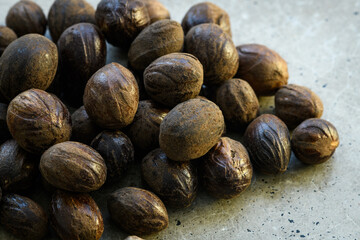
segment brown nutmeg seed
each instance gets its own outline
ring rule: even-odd
[[[160,2],[156,0],[142,0],[142,2],[144,2],[148,11],[148,12],[150,19],[150,23],[153,23],[160,20],[166,19],[170,19],[170,14],[167,8]]]
[[[17,35],[16,34],[13,30],[9,28],[4,26],[0,26],[0,57],[8,45],[12,42],[17,39]]]

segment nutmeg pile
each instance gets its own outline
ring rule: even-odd
[[[166,208],[184,208],[191,205],[201,186],[213,197],[229,199],[237,196],[249,187],[254,171],[270,174],[286,172],[292,150],[298,159],[306,164],[319,164],[329,160],[339,144],[339,137],[335,127],[327,121],[320,118],[324,109],[320,98],[307,87],[287,83],[289,76],[286,62],[279,54],[263,45],[247,44],[237,46],[233,43],[229,16],[224,10],[209,2],[199,3],[189,9],[181,24],[171,19],[167,8],[156,0],[101,0],[96,9],[84,0],[55,0],[46,18],[40,6],[29,0],[17,2],[9,11],[4,26],[0,27],[0,131],[0,199],[0,223],[7,230],[22,239],[41,239],[46,236],[50,225],[61,239],[100,239],[104,230],[102,212],[88,193],[121,181],[132,164],[138,164],[144,184],[143,189],[128,186],[117,190],[108,196],[108,210],[113,222],[128,234],[142,236],[156,233],[166,228],[170,222]],[[37,203],[27,197],[32,188],[39,183],[53,196],[47,212]],[[106,64],[107,42],[128,52],[128,67],[115,62]],[[275,96],[275,114],[259,114],[259,96]],[[242,143],[226,136],[225,129],[229,132],[244,134]],[[47,24],[52,40],[44,37]],[[134,235],[126,239],[140,239]]]

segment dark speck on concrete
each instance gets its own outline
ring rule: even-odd
[[[181,225],[181,221],[179,220],[178,219],[176,224],[177,226]]]
[[[325,84],[321,87],[326,88],[327,86],[327,84]]]
[[[356,11],[353,13],[355,16],[359,14],[359,13],[360,12]]]
[[[316,225],[320,224],[318,223],[320,222],[316,222]]]
[[[251,230],[249,229],[247,229],[247,232],[251,232]]]
[[[300,235],[301,238],[305,238],[305,235]]]
[[[285,214],[283,213],[280,215],[283,216]]]
[[[294,221],[290,219],[287,220],[291,223],[294,223]]]
[[[296,233],[300,233],[300,230],[296,230]]]

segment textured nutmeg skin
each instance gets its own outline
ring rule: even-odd
[[[196,197],[198,186],[198,181],[196,168],[190,161],[184,162],[177,162],[170,160],[162,150],[159,148],[152,151],[143,158],[141,165],[142,177],[154,193],[161,198],[166,205],[176,208],[184,208],[190,206]]]
[[[107,168],[107,181],[112,182],[120,180],[131,163],[132,164],[134,161],[134,148],[129,138],[125,134],[120,131],[104,131],[97,135],[91,143],[91,147],[92,147],[102,156],[105,161]]]
[[[176,161],[186,161],[198,158],[204,155],[217,143],[225,128],[224,119],[221,111],[217,105],[210,101],[202,99],[191,99],[187,101],[179,104],[170,111],[161,123],[159,140],[160,146],[169,158]]]
[[[339,136],[337,131],[334,125],[327,121],[322,119],[312,118],[306,120],[299,125],[293,132],[291,140],[291,146],[294,153],[297,158],[303,162],[307,164],[320,164],[325,162],[331,158],[339,144]]]
[[[253,172],[252,166],[250,160],[250,158],[246,149],[240,142],[233,140],[227,137],[222,137],[219,141],[206,155],[202,157],[200,165],[202,181],[206,191],[215,197],[220,198],[229,199],[237,196],[248,188],[251,183]]]
[[[131,43],[142,30],[150,24],[150,19],[149,15],[148,10],[144,2],[139,0],[101,0],[97,7],[95,15],[96,20],[97,24],[101,30],[104,34],[108,42],[115,46],[125,48],[129,47]]]
[[[41,173],[47,182],[59,189],[75,192],[90,192],[99,189],[104,183],[106,179],[106,175],[107,171],[105,162],[101,155],[92,148],[86,145],[76,142],[69,141],[57,144],[51,147],[42,154],[39,167]]]
[[[283,58],[279,54],[263,45],[255,44],[244,44],[236,47],[239,57],[239,67],[235,77],[248,81],[254,90],[257,95],[274,95],[277,90],[283,86],[287,84],[288,78],[289,77],[288,72],[287,64]]]
[[[126,187],[118,190],[111,194],[107,203],[110,215],[114,222],[125,231],[130,234],[145,235],[156,233],[166,228],[169,221],[167,211],[163,203],[155,194],[143,189],[131,187]]]
[[[245,132],[244,137],[245,145],[249,153],[251,161],[255,169],[268,174],[278,174],[286,171],[290,158],[291,153],[290,136],[289,132],[284,122],[283,122],[276,116],[269,114],[263,114],[250,123]]]
[[[0,146],[0,185],[2,190],[6,191],[15,192],[29,189],[35,182],[38,175],[38,158],[20,148],[20,147],[15,140],[12,139],[7,141]]]
[[[58,235],[62,240],[77,239],[96,240],[100,239],[104,230],[104,225],[102,215],[96,203],[89,194],[79,193],[70,193],[63,191],[57,190],[52,197],[50,209],[50,223]]]
[[[61,79],[62,91],[67,102],[73,106],[81,106],[82,104],[84,90],[87,82],[92,75],[98,70],[105,65],[106,61],[107,50],[105,38],[98,27],[90,23],[79,23],[68,28],[63,32],[58,41],[59,59],[61,66]]]
[[[158,21],[152,24],[143,30],[136,38],[132,43],[129,50],[128,55],[130,65],[137,71],[142,71],[151,63],[158,58],[167,54],[177,52],[181,52],[183,48],[184,40],[184,34],[181,25],[177,22],[173,20],[166,20],[168,19]]]
[[[16,33],[18,37],[20,37],[26,34],[35,33],[39,34],[44,35],[46,29],[47,21],[42,9],[39,5],[32,1],[27,0],[23,0],[18,2],[10,8],[6,17],[6,25],[10,28]]]
[[[275,95],[275,113],[281,120],[285,122],[289,129],[292,129],[296,127],[305,120],[311,118],[320,118],[323,112],[323,105],[321,99],[313,92],[309,88],[293,84],[289,84],[284,86],[277,91]]]
[[[83,99],[86,111],[92,120],[99,126],[106,129],[119,129],[129,125],[132,121],[136,113],[139,101],[139,92],[137,83],[135,77],[129,70],[117,63],[112,63],[105,66],[99,70],[91,77],[86,86]]]
[[[17,35],[16,34],[13,30],[9,28],[4,26],[0,26],[0,57],[8,45],[12,42],[17,39]]]
[[[6,104],[0,103],[0,138],[0,144],[1,144],[7,140],[11,138],[10,131],[9,133],[8,127],[6,121],[7,111],[8,105]]]
[[[249,84],[245,81],[241,79],[231,79],[221,84],[216,93],[216,103],[222,111],[225,119],[229,126],[235,129],[240,129],[246,127],[251,121],[255,119],[259,111],[260,105],[257,97],[255,93]]]
[[[21,196],[16,194],[8,194],[3,196],[0,206],[0,222],[3,227],[9,232],[22,239],[33,240],[38,240],[43,239],[47,232],[48,220],[45,212],[42,207],[32,200],[26,197]]]
[[[171,53],[173,54],[168,54],[157,59],[147,67],[144,73],[144,83],[146,91],[152,99],[166,106],[173,107],[180,103],[193,98],[199,95],[203,82],[203,67],[198,59],[190,54],[182,53]]]
[[[218,25],[210,23],[197,25],[189,30],[185,38],[185,51],[193,55],[199,59],[204,68],[204,85],[210,85],[219,84],[231,78],[235,75],[239,65],[238,56],[235,46],[232,41],[231,37]]]
[[[7,112],[7,123],[10,133],[22,148],[31,153],[41,153],[53,145],[62,142],[69,140],[71,135],[71,119],[69,111],[63,103],[54,95],[49,94],[44,91],[36,89],[31,89],[20,94],[10,102]]]
[[[83,0],[55,0],[50,9],[48,16],[48,23],[50,34],[54,42],[56,43],[63,32],[69,27],[73,25],[78,23],[85,22],[95,24],[95,9],[87,1]]]
[[[200,24],[207,23],[213,23],[219,25],[231,38],[231,31],[230,20],[229,16],[226,11],[225,11],[216,5],[212,3],[208,2],[202,2],[191,7],[185,15],[182,21],[182,26],[184,30],[185,34],[193,27]]]
[[[170,19],[170,14],[167,8],[160,2],[156,0],[142,0],[142,1],[145,5],[148,11],[149,16],[150,20],[150,23],[153,23],[160,20],[166,19]]]
[[[129,236],[123,240],[143,240],[143,239],[134,235],[133,236]]]
[[[7,101],[11,101],[15,96],[24,91],[33,88],[45,90],[50,86],[56,74],[58,63],[58,52],[55,44],[44,36],[36,34],[28,34],[13,41],[6,49],[0,59],[0,92]]]

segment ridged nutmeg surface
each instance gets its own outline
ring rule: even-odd
[[[167,8],[160,2],[156,0],[142,0],[142,2],[144,2],[148,11],[148,13],[150,18],[150,22],[153,23],[160,20],[166,19],[170,19],[170,14]]]
[[[249,153],[251,161],[255,169],[256,169],[264,173],[273,174],[281,173],[286,171],[290,158],[291,152],[290,139],[290,135],[285,123],[275,116],[270,114],[263,114],[250,123],[245,132],[244,137],[245,145]]]
[[[177,161],[186,161],[198,158],[206,154],[219,140],[225,128],[224,119],[221,111],[217,105],[210,101],[202,99],[191,99],[176,106],[169,112],[160,125],[160,133],[159,140],[161,149],[163,150],[170,159]]]
[[[8,45],[12,42],[17,39],[17,36],[15,32],[10,28],[4,26],[0,26],[0,57]]]
[[[57,97],[39,89],[30,89],[20,94],[10,102],[7,112],[7,123],[10,133],[22,148],[32,153],[41,153],[56,143],[67,141],[70,139],[71,131],[71,117],[67,108]]]
[[[46,150],[41,157],[39,168],[42,175],[48,183],[60,189],[75,192],[90,192],[99,189],[105,182],[107,174],[107,169],[104,160],[99,153],[89,146],[76,142],[68,141],[66,142],[60,143],[53,146]]]

